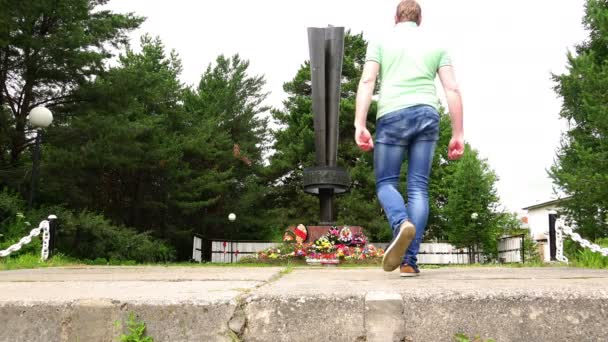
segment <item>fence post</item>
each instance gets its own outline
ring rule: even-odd
[[[521,256],[522,264],[525,263],[525,235],[522,235],[521,238]]]
[[[49,225],[49,258],[53,256],[55,253],[57,234],[57,216],[55,215],[51,215],[48,217]]]

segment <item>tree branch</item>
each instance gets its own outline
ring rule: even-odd
[[[34,107],[48,103],[58,100],[63,99],[69,98],[73,95],[64,95],[66,96],[61,96],[52,98],[39,102],[36,103],[32,105]],[[74,101],[63,101],[61,102],[54,103],[50,105],[49,106],[49,107],[56,106],[60,104],[64,104],[69,103]]]
[[[16,152],[19,153],[20,153],[25,150],[25,149],[31,145],[31,143],[35,141],[36,137],[32,138],[31,138],[25,141],[25,143],[20,146],[16,148]]]
[[[12,111],[14,116],[16,117],[18,116],[18,112],[17,109],[14,104],[14,101],[8,90],[6,83],[4,85],[4,90],[6,95],[7,101]]]

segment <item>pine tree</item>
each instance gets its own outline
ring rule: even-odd
[[[119,57],[119,65],[110,69],[91,82],[81,85],[74,95],[78,100],[77,105],[64,105],[58,119],[62,123],[49,128],[41,174],[41,202],[50,204],[65,203],[70,209],[87,209],[102,213],[114,222],[143,230],[153,230],[159,237],[167,238],[166,229],[171,219],[171,195],[177,175],[182,171],[181,162],[186,116],[180,103],[184,89],[178,78],[182,65],[175,53],[167,56],[161,41],[144,35],[141,40],[142,51],[138,53],[128,49]]]
[[[587,0],[586,13],[583,22],[590,34],[588,40],[576,46],[576,54],[568,53],[568,73],[553,76],[556,85],[555,90],[564,99],[560,116],[568,121],[569,129],[563,136],[561,145],[554,165],[549,172],[557,187],[571,197],[562,203],[563,213],[578,226],[579,232],[587,238],[594,239],[608,236],[608,173],[608,101],[608,0]]]
[[[213,65],[209,65],[203,75],[197,88],[186,96],[185,106],[187,112],[195,115],[197,119],[210,120],[213,124],[206,123],[203,127],[213,127],[212,140],[217,135],[218,141],[211,140],[207,144],[218,144],[218,149],[224,152],[223,159],[216,159],[215,167],[220,171],[229,173],[229,177],[224,182],[223,191],[219,193],[214,203],[204,209],[199,232],[210,238],[229,238],[266,239],[270,238],[268,221],[262,213],[267,207],[267,189],[264,175],[265,167],[263,158],[269,143],[268,119],[264,116],[269,109],[262,104],[267,95],[263,90],[265,83],[264,76],[249,75],[249,62],[236,55],[228,58],[220,54]],[[232,224],[227,221],[227,215],[232,212],[237,215],[237,222]],[[198,170],[203,173],[209,170]]]
[[[497,245],[497,239],[502,230],[498,225],[502,216],[498,209],[498,197],[496,193],[495,184],[497,178],[485,160],[479,159],[478,153],[467,145],[464,156],[456,164],[454,172],[449,181],[450,185],[447,195],[447,202],[443,212],[447,220],[447,226],[448,240],[457,247],[468,247],[470,251],[477,251],[481,250],[488,255],[496,255]]]
[[[27,133],[28,127],[26,117],[31,109],[38,105],[44,105],[52,108],[61,104],[73,102],[73,90],[104,70],[104,63],[111,55],[111,48],[127,43],[128,33],[139,26],[144,19],[130,14],[119,14],[97,9],[109,0],[53,0],[27,1],[1,0],[0,5],[1,10],[0,19],[0,118],[2,123],[0,144],[0,169],[4,171],[1,184],[21,176],[20,164],[20,157],[30,142],[31,137]]]

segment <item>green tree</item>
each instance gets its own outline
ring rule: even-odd
[[[581,234],[587,238],[594,239],[608,236],[608,176],[605,172],[608,168],[608,83],[608,0],[587,0],[583,23],[589,34],[589,39],[576,46],[575,54],[568,52],[568,72],[560,75],[552,75],[557,84],[554,90],[564,99],[560,116],[568,121],[569,129],[563,136],[556,160],[549,173],[558,188],[571,197],[562,203],[563,211],[568,219],[575,222]]]
[[[480,159],[477,152],[467,145],[464,156],[455,165],[455,169],[450,181],[450,186],[447,193],[447,202],[442,213],[446,216],[448,240],[459,248],[468,247],[470,251],[477,251],[482,250],[486,255],[495,256],[497,252],[497,238],[502,231],[499,225],[502,215],[498,209],[498,197],[496,193],[495,184],[497,178],[485,160]]]
[[[180,117],[184,117],[179,102],[183,89],[177,78],[182,66],[176,55],[166,56],[160,41],[144,36],[141,41],[142,53],[135,53],[129,49],[119,57],[119,65],[111,69],[88,84],[82,85],[77,91],[78,104],[64,107],[57,119],[66,123],[49,129],[47,148],[42,165],[41,198],[48,203],[65,203],[72,209],[89,209],[104,213],[112,221],[134,227],[146,226],[156,227],[163,222],[167,204],[166,195],[169,190],[167,181],[180,156],[178,149]]]
[[[141,40],[141,53],[128,49],[119,56],[119,63],[91,81],[81,85],[73,95],[77,103],[63,106],[57,117],[62,124],[55,125],[48,130],[46,147],[41,172],[41,202],[52,205],[62,203],[72,210],[87,210],[103,214],[114,224],[136,228],[139,232],[150,231],[157,237],[164,239],[172,239],[179,234],[174,225],[174,216],[181,217],[173,208],[178,196],[170,196],[177,187],[179,176],[188,169],[182,166],[181,160],[187,136],[183,133],[187,120],[180,102],[185,89],[178,79],[182,64],[174,52],[167,56],[161,41],[144,35]]]
[[[448,229],[447,217],[444,213],[444,209],[448,201],[448,193],[452,185],[451,176],[454,172],[456,163],[449,161],[448,156],[448,145],[451,138],[451,123],[449,114],[446,114],[444,108],[440,108],[440,127],[439,138],[435,150],[429,183],[429,217],[425,234],[425,239],[435,239],[444,241],[448,239],[447,229]],[[405,168],[404,169],[404,176],[406,175]]]
[[[108,0],[53,0],[27,1],[1,0],[0,29],[0,122],[2,123],[0,144],[0,169],[3,173],[2,183],[19,182],[23,174],[23,165],[20,161],[20,156],[32,139],[28,133],[26,116],[32,108],[38,105],[53,107],[74,101],[72,97],[73,91],[92,77],[103,72],[105,62],[111,55],[111,49],[127,42],[128,33],[139,26],[144,19],[130,14],[118,14],[105,10],[98,10],[98,6],[104,5]]]
[[[239,217],[240,224],[250,227],[247,217],[262,221],[255,214],[258,201],[252,194],[264,194],[251,180],[252,169],[260,169],[264,122],[254,117],[260,108],[254,98],[260,92],[262,80],[243,77],[248,64],[235,57],[230,61],[222,57],[218,58],[218,66],[208,69],[196,91],[185,88],[178,80],[182,64],[175,53],[167,55],[160,40],[145,36],[141,40],[141,53],[136,53],[129,49],[120,56],[119,64],[79,90],[78,95],[81,100],[78,106],[66,107],[64,121],[70,124],[57,126],[49,131],[50,146],[43,167],[45,201],[49,203],[63,202],[73,209],[88,209],[103,213],[116,224],[133,227],[141,231],[152,231],[155,236],[168,240],[176,247],[180,260],[188,257],[193,232],[204,233],[211,238],[228,238],[224,225],[228,210],[243,207],[249,211]],[[235,141],[242,142],[241,153],[235,154]],[[223,105],[230,101],[236,102],[230,109]],[[251,130],[258,130],[252,137]]]
[[[266,225],[259,209],[265,206],[263,179],[259,176],[264,168],[262,157],[267,139],[267,122],[260,116],[266,108],[261,105],[265,95],[262,91],[263,77],[247,75],[249,63],[236,56],[229,58],[220,57],[205,71],[197,88],[189,89],[180,83],[181,63],[176,53],[166,53],[162,42],[146,35],[141,38],[141,53],[128,49],[120,55],[118,64],[92,81],[81,86],[76,93],[78,105],[65,105],[59,119],[64,123],[48,130],[49,141],[42,170],[42,200],[47,203],[65,203],[69,208],[103,213],[113,224],[136,228],[140,232],[151,231],[155,237],[168,240],[176,248],[178,259],[187,259],[190,255],[192,232],[201,233],[209,238],[238,238],[234,229],[226,229],[228,212],[237,212],[240,237],[265,239]]]
[[[241,59],[237,54],[229,58],[219,55],[214,65],[210,64],[202,76],[197,88],[188,92],[185,101],[186,112],[203,120],[200,129],[207,129],[211,127],[208,144],[216,144],[218,149],[222,154],[222,159],[214,159],[214,167],[219,171],[226,173],[226,179],[221,183],[215,184],[223,190],[213,192],[216,196],[213,203],[209,203],[199,214],[203,223],[196,231],[210,238],[231,238],[268,239],[270,234],[267,216],[261,214],[268,206],[266,198],[268,194],[264,173],[265,167],[263,158],[269,143],[268,119],[265,115],[269,108],[262,104],[267,95],[263,90],[265,83],[263,76],[249,75],[249,61]],[[237,223],[228,224],[227,217],[230,212],[237,214]],[[206,153],[207,145],[199,145],[200,153]],[[201,168],[198,172],[205,175],[211,168]],[[186,187],[184,193],[189,193]]]

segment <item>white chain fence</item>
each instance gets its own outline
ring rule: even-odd
[[[56,215],[51,215],[48,219],[41,222],[37,228],[32,229],[30,233],[26,236],[21,239],[15,244],[9,247],[5,250],[0,250],[0,258],[6,257],[12,253],[19,251],[23,246],[29,244],[32,240],[32,238],[39,236],[42,232],[42,239],[41,260],[46,261],[49,255],[50,229],[50,220],[56,219]]]
[[[571,237],[573,241],[577,242],[584,248],[590,249],[591,251],[602,254],[604,256],[608,256],[608,248],[604,248],[587,240],[582,238],[579,234],[574,232],[572,228],[566,225],[563,219],[559,219],[556,223],[556,260],[563,262],[568,262],[568,258],[564,255],[563,246],[564,237],[567,236]]]

